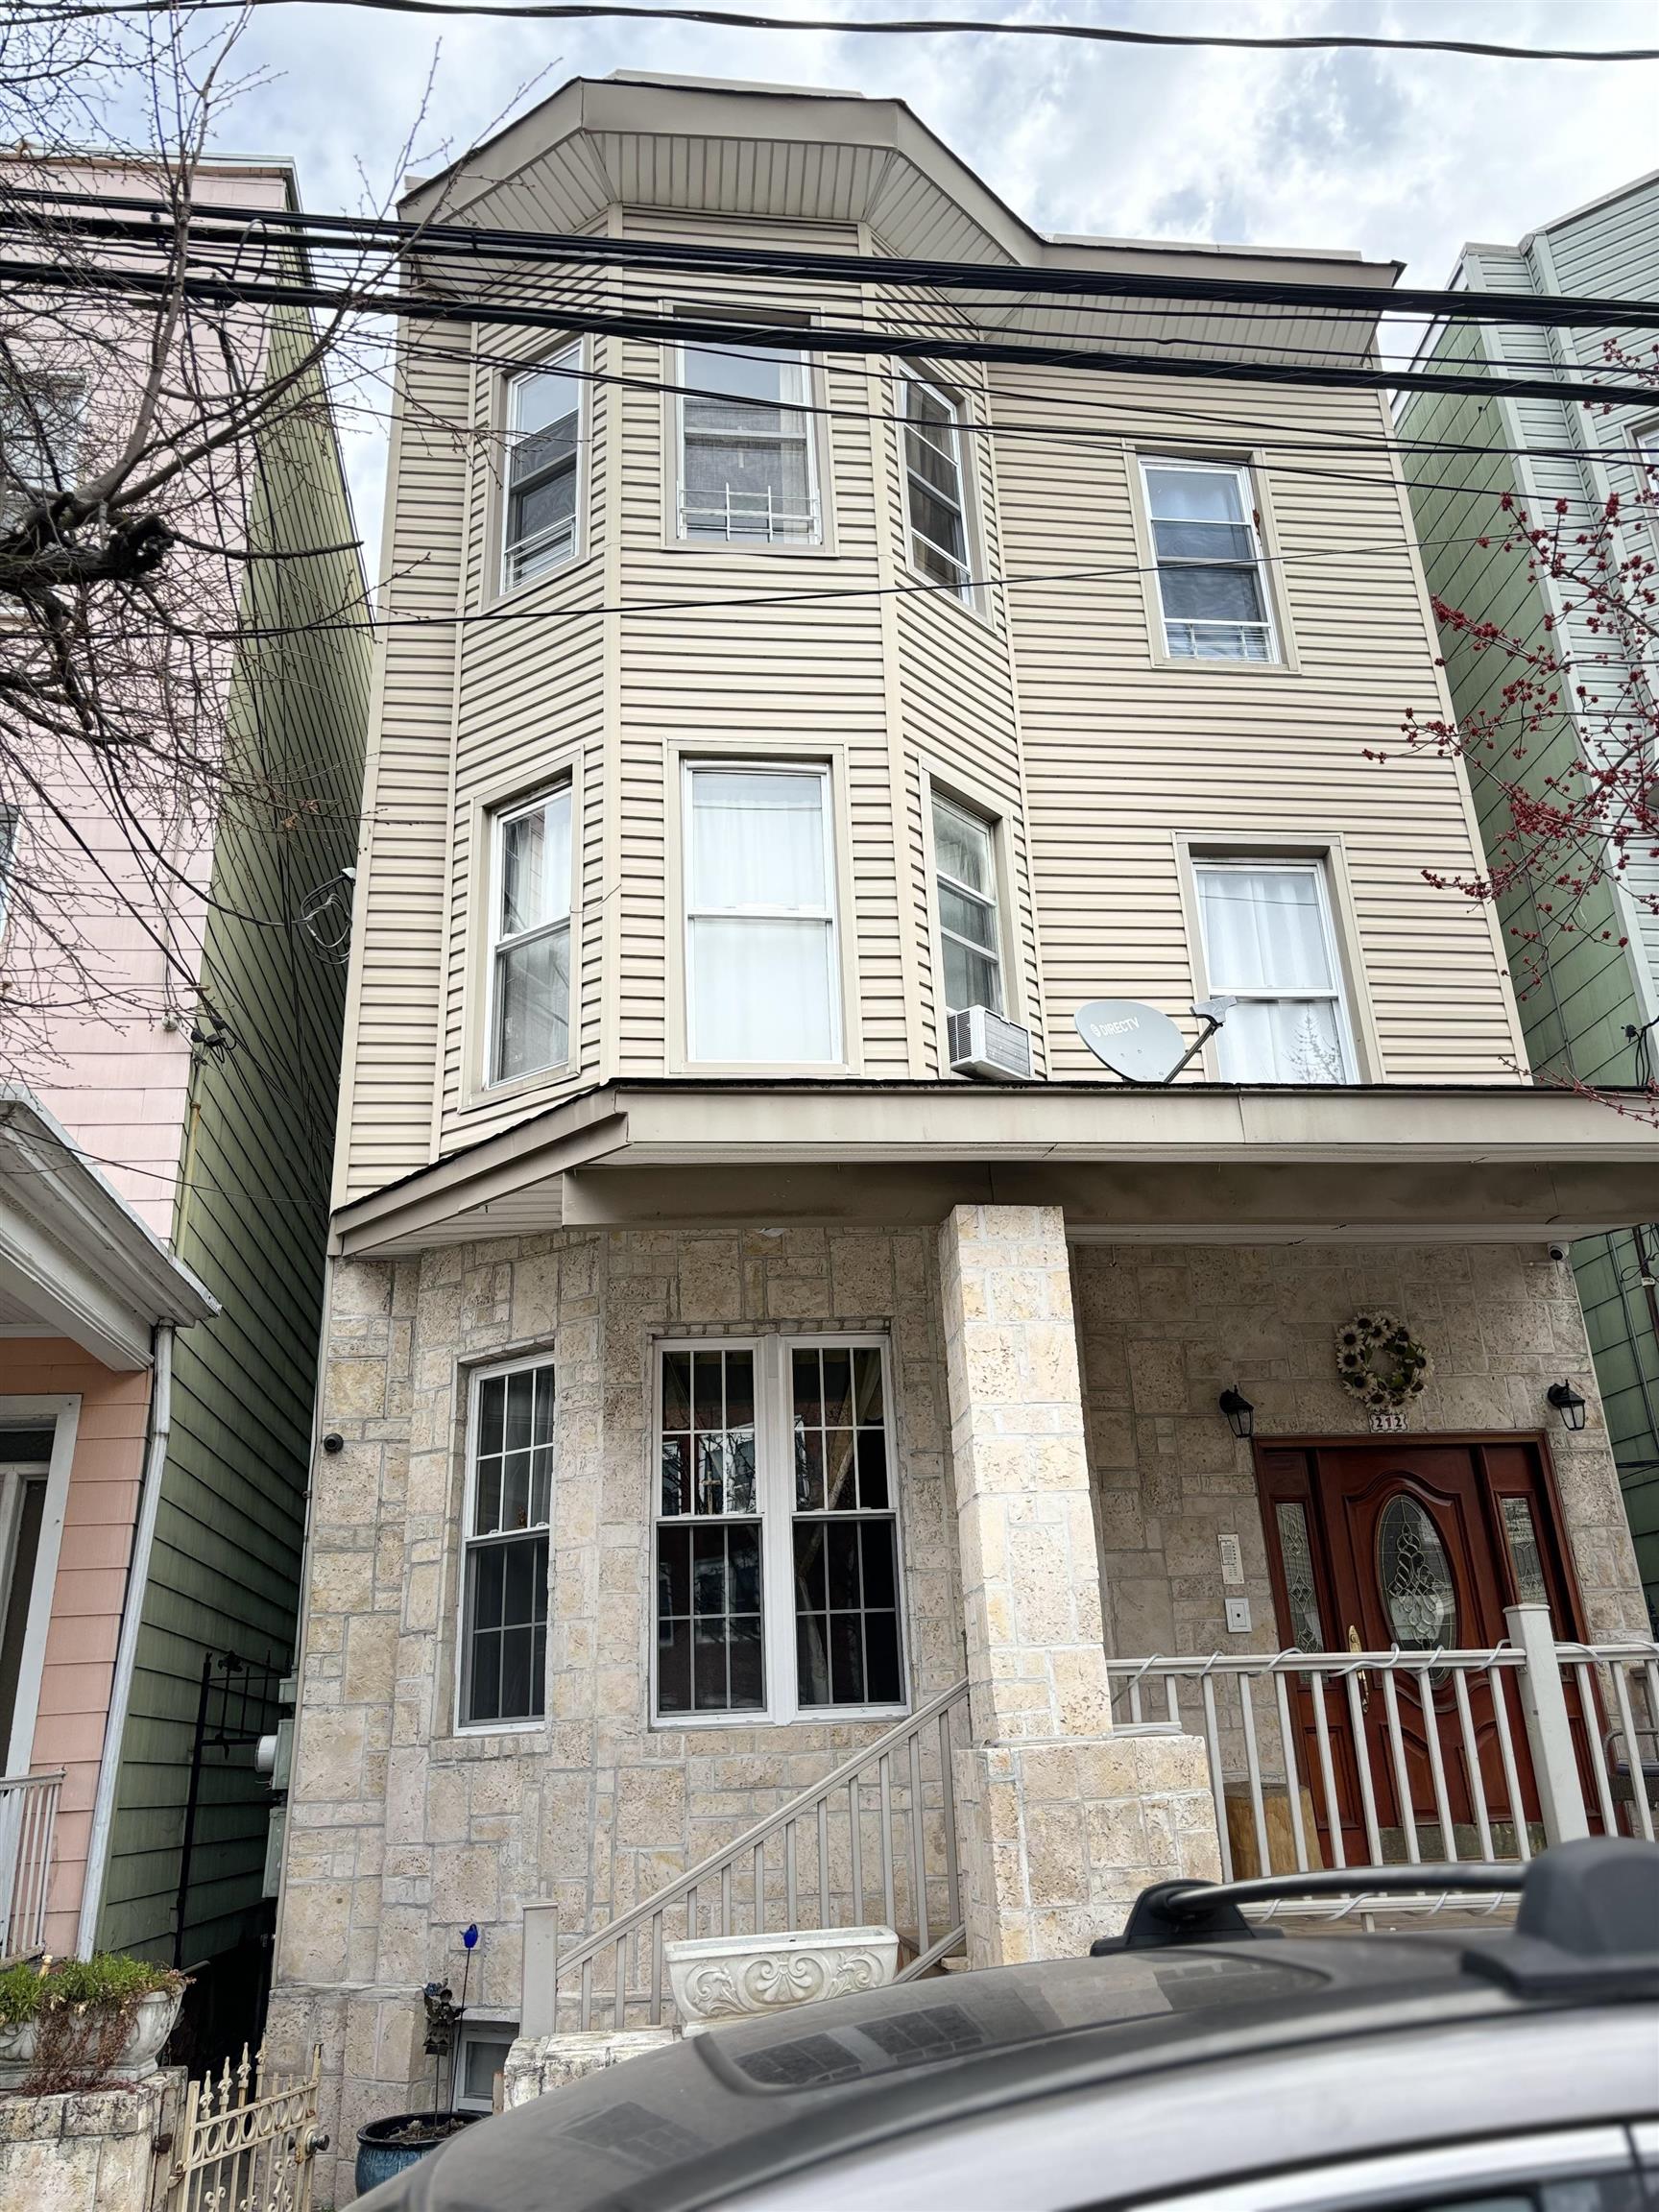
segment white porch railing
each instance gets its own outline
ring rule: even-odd
[[[964,1933],[959,1892],[951,1752],[966,1737],[968,1685],[965,1681],[934,1697],[817,1782],[596,1932],[562,1949],[554,1901],[525,1906],[521,2034],[538,2038],[562,2030],[660,2025],[668,2007],[663,1943],[695,1936],[778,1933],[879,1923],[898,1929],[912,1955],[898,1979],[911,1978],[961,1947]]]
[[[1174,1724],[1205,1741],[1225,1877],[1455,1861],[1521,1865],[1549,1843],[1595,1832],[1654,1838],[1659,1798],[1659,1645],[1646,1640],[1597,1646],[1555,1643],[1542,1607],[1512,1608],[1507,1641],[1488,1650],[1236,1653],[1108,1661],[1118,1724]]]
[[[53,1854],[56,1818],[63,1773],[62,1769],[22,1776],[0,1777],[0,1960],[35,1952],[43,1945],[47,1897]]]

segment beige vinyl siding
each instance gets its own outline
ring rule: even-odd
[[[1487,916],[1423,878],[1473,866],[1471,815],[1457,769],[1430,759],[1367,761],[1365,748],[1395,753],[1406,710],[1436,711],[1440,685],[1394,475],[1376,450],[1382,408],[1369,397],[1235,385],[1161,386],[1057,368],[949,372],[990,434],[964,432],[982,611],[912,588],[892,364],[852,356],[821,361],[816,388],[826,542],[759,551],[673,541],[665,349],[655,342],[589,339],[592,386],[580,558],[499,600],[491,406],[498,373],[444,331],[440,357],[414,362],[395,441],[377,729],[360,908],[344,1190],[372,1190],[595,1081],[680,1072],[678,855],[668,850],[674,759],[729,743],[835,760],[845,804],[836,828],[852,899],[840,918],[851,1068],[872,1077],[943,1073],[924,793],[929,768],[1004,822],[1010,937],[1040,1073],[1106,1080],[1071,1024],[1084,999],[1121,992],[1186,1015],[1193,978],[1177,867],[1178,836],[1341,838],[1384,1075],[1400,1080],[1514,1079],[1520,1046]],[[1160,667],[1154,659],[1130,487],[1134,453],[1220,436],[1232,421],[1244,456],[1279,425],[1263,471],[1298,663],[1293,669]],[[483,800],[532,788],[554,757],[580,757],[572,1068],[547,1082],[480,1095],[472,831]],[[856,252],[923,221],[894,181],[881,227],[617,206],[579,221],[616,234]],[[756,304],[856,319],[942,303],[878,287],[805,301],[786,284],[615,270],[602,277],[606,299],[640,307]],[[575,227],[591,152],[523,169],[468,207],[476,218]],[[555,333],[488,330],[480,350],[527,361],[553,348]]]
[[[1241,424],[1277,420],[1285,426],[1263,468],[1280,553],[1279,590],[1294,635],[1299,669],[1155,666],[1132,509],[1134,455],[1216,435],[1214,388],[1131,386],[1122,380],[1021,368],[1017,395],[993,374],[997,421],[1051,425],[1053,436],[1003,439],[997,456],[1008,572],[1070,580],[1018,584],[1011,589],[1051,1066],[1058,1075],[1095,1072],[1071,1024],[1077,1005],[1099,994],[1143,998],[1180,1015],[1193,988],[1173,850],[1178,832],[1269,844],[1275,836],[1341,834],[1357,906],[1361,958],[1387,1076],[1405,1080],[1513,1079],[1518,1045],[1486,916],[1424,880],[1423,871],[1467,871],[1475,856],[1459,772],[1428,758],[1378,766],[1365,749],[1397,752],[1406,710],[1436,711],[1439,686],[1393,475],[1364,445],[1381,431],[1375,401],[1317,392],[1229,388],[1228,406]],[[1292,444],[1348,439],[1356,448],[1314,473]],[[1066,436],[1067,421],[1090,425],[1093,436]],[[1257,442],[1243,427],[1237,451]]]
[[[418,349],[400,376],[389,466],[389,499],[379,610],[388,620],[379,646],[360,868],[335,1200],[377,1189],[428,1162],[434,1072],[441,1049],[443,972],[445,945],[443,889],[446,865],[456,631],[467,514],[470,373],[453,328],[414,326],[409,337]]]
[[[470,618],[461,633],[454,731],[454,778],[448,880],[444,1079],[436,1145],[439,1154],[485,1137],[593,1079],[601,1062],[605,733],[604,531],[613,388],[603,381],[615,342],[590,339],[585,362],[595,373],[588,388],[577,558],[509,592],[501,589],[503,380],[520,362],[531,367],[569,342],[556,332],[480,331],[481,364],[473,379],[465,605]],[[571,979],[569,1068],[493,1095],[484,1083],[486,959],[482,932],[474,939],[473,871],[488,855],[472,852],[473,828],[480,809],[515,794],[527,795],[579,762],[581,813],[573,825],[572,910],[577,962]]]
[[[820,368],[819,459],[826,542],[769,551],[671,543],[672,454],[664,451],[672,409],[637,383],[622,386],[622,603],[640,607],[621,622],[620,750],[623,816],[619,1071],[660,1073],[674,1056],[669,1005],[678,953],[679,916],[668,913],[667,780],[673,748],[771,738],[781,756],[808,757],[833,746],[844,762],[854,913],[841,916],[840,942],[850,995],[849,1058],[869,1073],[908,1073],[880,610],[867,385],[862,363],[838,357]],[[799,311],[803,303],[791,287],[707,279],[673,284],[642,275],[628,279],[632,298],[690,309],[749,301]],[[856,252],[857,231],[825,226],[748,225],[769,243],[816,251]],[[729,225],[629,209],[623,223],[628,235],[729,238]],[[633,343],[624,349],[625,374],[647,383],[668,377],[666,348]],[[829,301],[824,313],[860,314],[857,295]]]

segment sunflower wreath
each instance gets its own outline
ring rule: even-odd
[[[1357,1313],[1335,1334],[1337,1377],[1352,1395],[1371,1409],[1398,1408],[1424,1391],[1431,1367],[1429,1354],[1395,1315],[1378,1309]]]

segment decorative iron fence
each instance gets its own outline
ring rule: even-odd
[[[0,1778],[0,1960],[42,1949],[59,1801],[64,1771],[60,1769],[28,1775]]]
[[[178,2142],[180,2154],[170,2173],[165,2212],[309,2212],[316,2154],[328,2148],[328,2137],[316,2127],[322,2051],[315,2045],[306,2074],[267,2075],[265,2050],[252,2059],[246,2046],[234,2070],[227,2059],[217,2082],[210,2074],[189,2083]]]
[[[586,1938],[561,1950],[555,1904],[535,1903],[525,1907],[522,2034],[539,2037],[562,2029],[660,2025],[668,2008],[663,1943],[697,1936],[778,1933],[868,1925],[873,1917],[898,1930],[910,1956],[899,1979],[919,1975],[962,1946],[963,1923],[959,1890],[951,1753],[966,1738],[968,1685],[963,1681],[936,1697],[733,1840]]]
[[[1178,1727],[1205,1741],[1225,1876],[1449,1862],[1523,1864],[1547,1844],[1590,1832],[1653,1837],[1659,1788],[1659,1646],[1645,1640],[1598,1646],[1555,1643],[1542,1608],[1518,1606],[1509,1612],[1510,1639],[1492,1649],[1222,1654],[1108,1661],[1117,1725]]]

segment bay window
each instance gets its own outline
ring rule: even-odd
[[[576,551],[580,441],[584,402],[584,380],[572,373],[580,367],[580,343],[561,350],[541,366],[513,376],[508,387],[507,479],[503,541],[503,587],[520,584],[570,559]]]
[[[1142,457],[1140,463],[1163,622],[1165,651],[1172,658],[1271,662],[1277,655],[1249,469],[1241,466]]]
[[[814,444],[809,414],[810,366],[805,350],[749,352],[731,348],[687,343],[679,348],[677,492],[678,534],[683,540],[744,543],[818,542],[822,534]]]
[[[1215,1039],[1220,1078],[1227,1083],[1341,1083],[1355,1080],[1355,1057],[1324,866],[1318,861],[1241,857],[1199,859],[1194,865],[1209,993],[1238,998]]]
[[[904,412],[903,447],[910,565],[929,580],[947,586],[962,600],[971,598],[967,514],[959,408],[954,401],[916,377],[900,378]]]
[[[570,784],[565,783],[544,796],[498,811],[492,818],[489,1080],[510,1081],[565,1065],[569,1056],[570,936],[572,808]]]
[[[662,1722],[723,1717],[786,1720],[811,1712],[891,1709],[904,1699],[896,1504],[883,1345],[872,1340],[769,1339],[757,1342],[664,1342],[659,1351],[658,1492],[655,1536],[654,1711]]]
[[[688,763],[684,783],[687,1039],[689,1060],[716,1064],[820,1065],[837,1063],[841,1054],[830,770],[818,765]]]
[[[500,1725],[541,1719],[544,1712],[548,1561],[554,1420],[554,1369],[551,1363],[520,1362],[512,1367],[474,1375],[470,1391],[463,1552],[459,1719],[462,1726]]]

